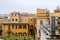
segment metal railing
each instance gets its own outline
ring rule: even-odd
[[[51,34],[49,30],[45,27],[44,26],[40,26],[43,31],[48,35],[50,35]]]

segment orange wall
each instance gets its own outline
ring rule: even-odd
[[[28,21],[29,25],[34,25],[35,21],[34,18],[28,18]]]

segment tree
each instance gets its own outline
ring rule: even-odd
[[[56,10],[53,11],[57,12],[60,12],[60,7],[58,6],[57,5]]]
[[[33,36],[29,36],[27,40],[34,40],[34,37]]]
[[[21,36],[17,39],[19,40],[23,40],[23,37]]]
[[[46,7],[45,11],[46,9],[46,13],[49,13],[50,12]]]

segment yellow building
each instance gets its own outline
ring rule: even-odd
[[[0,35],[2,35],[2,23],[1,25],[2,21],[2,17],[0,17]]]
[[[21,35],[22,36],[34,35],[33,33],[34,33],[33,26],[34,26],[34,22],[33,22],[34,20],[33,20],[33,17],[32,20],[28,18],[28,15],[25,14],[25,15],[24,14],[20,14],[19,12],[16,12],[15,11],[10,13],[9,17],[10,16],[11,17],[5,20],[4,20],[4,22],[2,22],[2,30],[4,31],[2,33],[3,35],[6,35],[11,33],[11,34]],[[30,32],[30,28],[32,28],[32,29],[31,29],[32,31]],[[29,25],[31,24],[32,26]],[[30,21],[30,22],[29,22]],[[32,32],[33,31],[33,32]],[[30,34],[31,33],[31,34]]]
[[[2,31],[3,35],[5,35],[11,32],[12,34],[21,35],[19,36],[24,36],[24,35],[28,36],[28,23],[2,23],[3,33]]]
[[[7,15],[10,16],[7,14],[8,15],[4,14],[0,14],[0,35],[2,35],[2,30],[3,32],[2,27],[2,21],[3,23],[5,19],[6,22],[7,19]]]
[[[19,13],[14,11],[15,12],[10,13],[10,18],[8,22],[8,20],[4,22],[2,22],[2,26],[3,32],[2,31],[3,35],[7,34],[11,32],[13,34],[20,35],[24,35],[28,36],[28,23],[26,22],[27,23],[21,22],[20,21],[20,14]]]

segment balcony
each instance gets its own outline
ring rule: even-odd
[[[38,13],[37,16],[40,17],[48,17],[49,15],[49,13]]]

